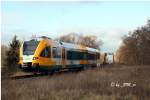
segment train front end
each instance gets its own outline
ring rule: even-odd
[[[20,58],[19,63],[21,68],[24,69],[28,69],[28,70],[32,68],[32,62],[34,55],[35,52],[39,44],[39,42],[40,41],[36,40],[32,39],[34,40],[26,41],[24,42],[20,48]]]

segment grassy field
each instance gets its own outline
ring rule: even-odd
[[[2,87],[1,92],[2,100],[149,100],[150,96],[150,66],[138,66],[116,65],[108,65],[103,68],[99,68],[89,69],[79,72],[75,72],[71,73],[71,72],[57,74],[46,76],[37,77],[21,79],[14,80],[2,78],[2,83],[1,81]],[[128,86],[127,85],[126,83],[128,83]],[[119,84],[116,86],[114,85]]]

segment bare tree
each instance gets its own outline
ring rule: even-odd
[[[102,45],[103,44],[101,40],[98,40],[96,36],[92,35],[88,35],[86,36],[80,35],[76,33],[72,33],[65,35],[61,36],[56,39],[57,40],[70,43],[79,44],[87,46],[93,48],[100,49],[100,45],[101,47]]]
[[[80,37],[78,34],[74,33],[69,33],[71,34],[63,35],[55,39],[56,40],[58,40],[64,42],[73,43],[77,44],[79,40],[79,36]]]
[[[102,46],[102,41],[97,39],[97,37],[93,35],[88,35],[90,36],[84,36],[80,37],[80,44],[93,48],[100,49],[101,44]]]

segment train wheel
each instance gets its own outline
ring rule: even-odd
[[[54,70],[50,70],[49,72],[48,70],[48,75],[53,75],[55,71]]]
[[[83,70],[87,70],[88,67],[87,66],[83,66]]]

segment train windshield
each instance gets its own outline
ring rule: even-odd
[[[35,40],[32,40],[24,42],[23,47],[23,55],[34,55],[34,53],[39,43],[39,41]]]

